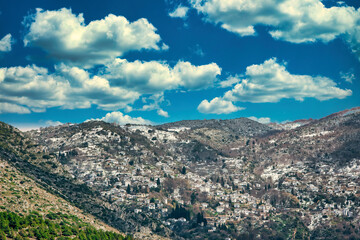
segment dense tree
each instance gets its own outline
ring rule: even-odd
[[[191,197],[191,204],[194,204],[196,201],[197,196],[195,192],[192,192]]]
[[[122,235],[111,232],[107,232],[95,229],[95,228],[83,222],[75,216],[58,213],[49,213],[44,217],[37,213],[33,212],[27,216],[19,216],[18,214],[11,212],[0,212],[0,240],[6,240],[8,236],[11,239],[19,240],[33,238],[31,239],[44,240],[66,240],[70,239],[81,240],[120,240],[127,239],[131,240],[134,239],[130,236],[123,237]]]
[[[203,213],[198,213],[197,216],[197,223],[199,224],[203,223],[205,227],[207,225],[207,221],[204,217]]]
[[[176,205],[176,206],[171,213],[170,212],[169,218],[180,218],[182,217],[186,219],[186,220],[190,220],[190,211],[189,211],[185,208],[184,207],[177,204]]]

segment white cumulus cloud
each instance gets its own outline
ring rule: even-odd
[[[233,102],[250,102],[254,103],[277,102],[283,99],[294,99],[298,101],[302,101],[306,98],[315,98],[321,101],[337,98],[342,99],[352,95],[352,91],[348,89],[340,89],[334,81],[326,77],[321,76],[297,75],[292,74],[287,71],[284,64],[279,64],[276,58],[271,58],[260,64],[255,64],[247,67],[243,80],[238,76],[228,78],[221,86],[226,87],[238,82],[232,89],[226,92],[223,97],[217,97],[210,101],[204,99],[198,107],[199,112],[206,113],[214,113],[219,114],[235,112],[242,109],[234,105]],[[268,121],[264,117],[263,121]]]
[[[198,108],[197,108],[199,112],[209,114],[209,113],[214,114],[227,114],[238,111],[242,110],[245,108],[235,106],[231,101],[228,101],[217,97],[215,98],[209,102],[208,100],[204,100],[199,104]]]
[[[360,9],[344,5],[336,6],[329,8],[325,7],[321,0],[234,0],[230,1],[216,0],[190,0],[192,7],[204,16],[205,20],[219,25],[228,31],[233,32],[241,36],[247,36],[256,34],[254,27],[257,25],[269,26],[269,32],[273,38],[295,43],[312,42],[317,41],[328,42],[343,34],[355,53],[360,58]]]
[[[87,71],[76,67],[71,67],[64,65],[60,65],[56,67],[55,72],[50,74],[47,69],[31,65],[32,66],[20,67],[0,68],[0,98],[4,101],[14,103],[28,107],[34,112],[41,112],[50,107],[60,107],[65,109],[88,108],[92,105],[97,105],[100,109],[110,110],[122,108],[138,99],[139,93],[116,86],[111,86],[108,80],[101,77],[95,76],[91,77]]]
[[[262,117],[258,118],[253,116],[249,117],[248,118],[250,119],[257,122],[264,124],[269,124],[271,121],[272,120],[268,117]]]
[[[10,34],[8,34],[4,36],[0,41],[0,52],[10,52],[12,48],[12,44],[13,40],[12,39],[12,35]]]
[[[27,111],[38,112],[44,112],[47,108],[56,107],[67,109],[89,108],[94,105],[101,109],[113,111],[125,108],[130,111],[130,106],[141,96],[146,95],[152,102],[144,104],[142,108],[135,110],[148,111],[161,109],[160,104],[164,102],[164,91],[182,88],[186,90],[196,90],[211,87],[217,79],[217,75],[221,74],[221,69],[214,63],[206,65],[195,66],[188,62],[179,61],[174,67],[170,67],[167,63],[158,61],[143,62],[139,61],[130,62],[117,58],[113,62],[103,66],[97,73],[91,73],[87,70],[78,67],[61,64],[56,65],[53,73],[49,73],[48,69],[34,65],[0,68],[0,101],[16,104],[27,108]],[[166,116],[165,111],[159,111],[159,115]]]
[[[251,102],[255,103],[268,102],[277,102],[285,98],[292,98],[299,101],[302,101],[306,98],[315,98],[321,101],[335,98],[342,99],[352,95],[352,90],[339,88],[335,82],[327,77],[319,76],[314,77],[307,75],[293,75],[286,70],[285,66],[278,63],[276,58],[272,58],[259,65],[255,64],[247,67],[244,79],[231,90],[225,93],[224,99],[232,101]]]
[[[168,118],[169,116],[168,112],[167,112],[162,109],[158,109],[157,112],[158,115]]]
[[[107,113],[104,117],[100,119],[95,119],[98,120],[99,120],[111,123],[116,123],[120,125],[132,124],[151,125],[152,123],[151,121],[144,119],[141,117],[132,117],[128,115],[125,115],[121,112],[117,111],[115,112]]]
[[[187,17],[187,13],[189,9],[190,8],[180,5],[175,9],[174,10],[174,11],[169,13],[169,16],[173,18],[185,18]]]
[[[83,14],[76,15],[69,9],[64,8],[54,11],[45,11],[39,8],[35,14],[27,18],[27,22],[28,32],[24,39],[25,46],[29,46],[38,47],[44,50],[53,58],[72,64],[89,67],[95,64],[101,64],[123,54],[128,51],[145,49],[152,50],[161,50],[159,45],[161,40],[160,36],[156,32],[156,28],[146,19],[142,18],[134,22],[130,22],[124,17],[111,14],[100,20],[95,20],[86,25],[84,19]]]
[[[172,89],[177,87],[180,83],[180,79],[175,77],[174,74],[170,68],[166,63],[155,61],[144,62],[136,60],[137,61],[132,62],[122,59],[117,58],[110,64],[106,65],[103,72],[102,76],[110,80],[114,85],[121,86],[125,86],[128,88],[133,89],[140,92],[149,94],[156,93],[162,91],[166,89]]]
[[[0,102],[0,114],[3,113],[14,113],[23,114],[27,114],[31,112],[28,108],[21,106],[12,103]]]
[[[208,65],[195,66],[188,62],[179,61],[175,66],[173,70],[176,76],[180,78],[181,84],[183,86],[187,89],[195,90],[208,88],[208,87],[212,86],[217,79],[216,77],[221,74],[221,69],[216,63],[206,64]]]
[[[241,80],[240,81],[240,76],[231,76],[226,79],[226,80],[219,82],[220,87],[223,88],[231,87],[236,84],[240,82]]]
[[[188,90],[196,90],[211,87],[217,79],[217,76],[221,74],[221,69],[217,64],[213,63],[205,65],[195,66],[188,62],[179,61],[174,67],[170,67],[167,63],[158,61],[151,61],[147,62],[139,61],[130,62],[124,59],[117,58],[112,63],[105,66],[103,70],[102,76],[110,81],[113,85],[121,86],[146,94],[153,94],[168,90],[174,89],[179,87],[183,87]]]

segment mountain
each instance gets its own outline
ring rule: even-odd
[[[64,238],[65,239],[69,236],[79,237],[83,239],[95,237],[101,237],[109,239],[125,239],[123,234],[116,229],[106,224],[102,221],[83,211],[64,199],[52,193],[32,179],[29,175],[16,169],[13,165],[11,161],[5,161],[4,155],[14,155],[16,151],[13,147],[17,146],[17,150],[24,151],[23,145],[28,146],[24,141],[25,139],[20,131],[0,122],[1,153],[0,164],[0,239],[55,239],[54,237]]]
[[[225,120],[189,120],[155,126],[131,125],[121,126],[100,121],[90,121],[79,124],[68,124],[21,133],[14,130],[17,135],[4,134],[0,142],[0,155],[21,172],[28,174],[44,187],[121,231],[142,238],[154,236],[175,239],[305,239],[359,239],[360,181],[360,108],[355,108],[330,115],[318,120],[303,120],[290,123],[266,125],[244,118]],[[12,128],[2,123],[2,128]]]

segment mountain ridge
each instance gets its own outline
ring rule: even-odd
[[[243,118],[231,120],[199,120],[183,121],[156,126],[127,124],[123,126],[97,121],[44,128],[23,133],[25,138],[31,140],[30,153],[21,154],[21,143],[15,139],[11,142],[11,149],[20,154],[20,158],[8,157],[21,165],[29,165],[26,171],[30,172],[37,168],[41,174],[35,178],[46,180],[49,186],[62,193],[65,197],[119,229],[127,233],[137,234],[141,233],[156,234],[173,239],[254,238],[258,235],[265,239],[271,239],[275,237],[288,238],[295,232],[313,238],[329,236],[346,237],[360,237],[353,227],[359,225],[360,191],[357,187],[360,183],[360,111],[355,108],[331,115],[288,130],[275,130],[265,125]],[[83,186],[86,191],[82,194],[78,186]],[[86,195],[87,191],[95,194]]]

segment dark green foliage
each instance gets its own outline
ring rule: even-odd
[[[203,213],[198,213],[197,216],[197,223],[199,224],[203,223],[205,227],[207,224],[207,220],[204,218]]]
[[[186,173],[186,167],[184,165],[181,171],[181,173],[185,175]]]
[[[157,186],[159,187],[161,183],[159,177],[157,180]]]
[[[91,226],[83,222],[75,216],[58,213],[49,213],[44,217],[36,212],[33,212],[27,216],[21,216],[15,213],[7,211],[8,212],[0,212],[0,240],[6,240],[7,236],[13,239],[19,240],[33,238],[40,240],[50,240],[54,239],[63,240],[114,240],[134,239],[130,236],[124,237],[120,234],[98,230]]]
[[[193,204],[197,201],[196,200],[197,197],[195,192],[192,192],[190,199],[191,197],[191,204]]]
[[[270,236],[275,237],[279,239],[288,239],[292,237],[296,239],[308,239],[309,235],[309,231],[308,229],[301,220],[300,216],[299,216],[295,214],[283,214],[273,218],[270,222],[270,227],[273,231],[272,233],[268,233]]]
[[[169,216],[169,218],[180,218],[182,217],[186,219],[186,220],[190,220],[190,211],[189,211],[185,208],[179,205],[176,205],[175,209],[173,209],[173,210]]]
[[[6,240],[6,238],[7,240],[6,235],[4,231],[0,230],[0,240]]]

